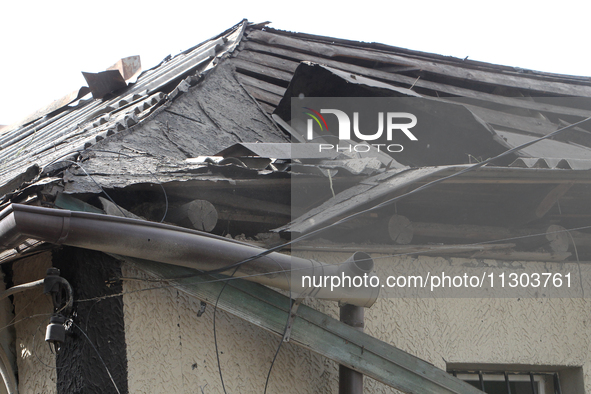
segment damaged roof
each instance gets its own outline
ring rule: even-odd
[[[307,96],[374,97],[403,96],[414,97],[432,106],[441,106],[458,111],[452,118],[464,111],[474,123],[468,124],[452,138],[422,136],[421,143],[432,148],[428,153],[416,149],[397,155],[387,155],[374,152],[367,154],[394,168],[464,164],[480,157],[491,157],[508,148],[549,133],[591,115],[591,78],[552,74],[436,55],[373,43],[364,43],[276,30],[261,24],[250,24],[244,20],[221,34],[181,53],[140,74],[135,82],[98,98],[88,98],[88,88],[84,87],[38,111],[19,125],[6,128],[0,136],[0,182],[3,194],[14,190],[14,185],[33,181],[44,166],[67,156],[71,158],[101,142],[94,150],[112,150],[180,162],[187,158],[215,154],[237,143],[283,143],[294,139],[294,130],[289,128],[289,99],[303,93]],[[510,160],[496,165],[508,165],[520,158],[514,165],[527,167],[529,163],[561,163],[557,168],[583,168],[591,142],[591,125],[585,124],[520,152]],[[260,114],[237,119],[230,111],[240,90],[243,96],[237,101],[256,100]],[[159,146],[143,149],[138,140],[156,138]],[[179,95],[202,88],[198,98],[177,100]],[[204,83],[208,78],[216,82],[234,80],[224,86]],[[217,79],[211,75],[218,65],[224,65]],[[128,137],[130,128],[136,130],[136,138]],[[155,128],[160,135],[153,137]]]
[[[279,232],[302,234],[441,177],[462,170],[465,166],[496,155],[591,116],[591,78],[544,73],[442,56],[372,43],[363,43],[282,31],[243,21],[217,36],[164,61],[137,76],[136,59],[122,60],[111,69],[88,77],[89,85],[36,112],[19,125],[4,128],[0,136],[0,192],[6,204],[20,194],[20,203],[41,189],[57,185],[62,193],[90,196],[109,189],[148,193],[154,184],[164,185],[169,196],[181,202],[194,198],[212,199],[226,204],[219,214],[227,220],[255,221]],[[518,151],[502,160],[420,194],[415,200],[398,203],[397,208],[414,220],[472,224],[482,222],[482,212],[496,212],[486,219],[521,226],[542,218],[573,227],[591,214],[586,204],[591,166],[591,121]],[[317,149],[319,143],[334,141],[335,135],[327,132],[310,143],[291,118],[290,100],[297,97],[406,98],[407,111],[420,113],[417,129],[418,142],[395,154],[373,149],[359,154]],[[303,195],[289,193],[291,185],[304,185]],[[513,202],[512,209],[505,209],[503,203]]]

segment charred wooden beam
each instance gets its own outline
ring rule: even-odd
[[[408,244],[412,241],[413,235],[413,227],[409,219],[403,216],[399,215],[393,215],[388,222],[388,232],[392,240],[397,244]]]
[[[219,220],[234,222],[234,221],[247,222],[269,224],[271,227],[276,226],[280,226],[286,224],[290,219],[282,215],[272,214],[257,214],[239,210],[235,209],[229,209],[221,207],[218,212]]]
[[[543,246],[548,247],[553,253],[562,253],[567,251],[570,243],[568,233],[563,227],[556,225],[523,229],[514,229],[492,226],[435,223],[417,222],[411,222],[405,217],[398,215],[393,215],[388,222],[388,232],[391,240],[399,244],[408,244],[414,239],[437,241],[443,241],[447,243],[496,242],[511,242],[517,244],[518,248],[525,250],[534,250]]]
[[[591,251],[591,234],[586,233],[578,231],[568,231],[567,235],[569,239],[577,248],[579,253],[583,251]]]
[[[205,231],[209,232],[213,230],[217,223],[218,219],[218,213],[213,204],[205,200],[194,200],[180,206],[170,209],[167,215],[167,220],[187,228],[193,228],[201,231]]]
[[[290,205],[243,196],[226,192],[216,191],[204,191],[198,193],[200,198],[203,198],[213,202],[217,206],[226,206],[243,210],[276,214],[283,216],[290,217],[292,212]]]

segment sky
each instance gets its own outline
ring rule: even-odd
[[[272,21],[270,26],[279,29],[370,42],[377,42],[410,49],[536,70],[563,74],[591,76],[591,53],[588,48],[589,28],[588,18],[591,2],[564,1],[551,3],[540,0],[532,3],[502,0],[493,2],[461,1],[364,1],[353,3],[338,2],[222,1],[188,1],[168,0],[164,2],[109,0],[98,2],[32,0],[28,1],[4,1],[0,7],[2,18],[0,25],[0,125],[14,123],[53,101],[86,84],[80,71],[95,72],[103,71],[122,57],[140,55],[143,70],[151,68],[169,54],[173,55],[220,33],[245,18],[252,22]]]

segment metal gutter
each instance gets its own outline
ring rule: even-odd
[[[26,239],[32,238],[59,245],[66,245],[206,271],[211,271],[226,267],[261,253],[264,249],[211,234],[164,224],[100,214],[48,208],[18,204],[11,204],[0,213],[0,247],[13,249]],[[333,300],[357,306],[369,307],[377,300],[379,288],[339,288],[332,291],[326,287],[302,287],[302,276],[323,277],[328,275],[373,276],[373,262],[367,253],[357,253],[341,265],[328,265],[275,252],[240,265],[234,273],[234,268],[225,273],[276,288],[291,291],[294,298],[308,296]]]

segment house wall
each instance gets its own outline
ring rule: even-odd
[[[473,365],[492,364],[509,369],[521,367],[538,370],[544,366],[567,367],[582,367],[586,390],[591,392],[591,355],[589,351],[591,314],[589,302],[583,298],[519,299],[495,298],[464,299],[460,298],[389,298],[379,300],[366,313],[366,332],[378,338],[444,369],[451,365]],[[202,317],[197,317],[200,302],[171,287],[142,291],[137,290],[163,285],[138,281],[125,281],[123,287],[125,320],[130,393],[222,393],[216,359],[212,326],[213,308],[209,305]],[[263,392],[267,372],[279,339],[261,329],[218,310],[216,317],[218,344],[225,385],[228,392],[242,393]],[[276,361],[267,392],[304,393],[335,393],[338,385],[338,369],[335,363],[290,343],[285,343]],[[396,264],[406,264],[427,267],[448,264],[482,264],[477,260],[422,257],[385,258],[379,255],[372,255],[379,263],[378,270],[387,270]],[[334,317],[338,316],[337,304],[330,301],[310,301],[312,306]],[[392,389],[366,377],[365,382],[366,393],[392,393]],[[309,257],[328,263],[344,261],[349,255],[308,253]],[[129,266],[123,265],[123,276],[138,278],[142,274]],[[515,263],[533,269],[550,268],[547,263]],[[573,382],[571,392],[581,392],[580,382]],[[581,263],[581,270],[588,271],[587,266]],[[487,264],[507,264],[488,261]],[[570,372],[565,377],[578,375]]]
[[[53,309],[52,301],[48,295],[44,295],[42,286],[13,295],[14,301],[15,341],[19,388],[19,393],[57,393],[57,379],[55,365],[55,357],[44,340],[46,327]],[[13,281],[15,285],[31,282],[45,277],[47,268],[52,267],[52,260],[51,253],[47,252],[17,261],[13,265]]]
[[[177,290],[164,284],[124,281],[124,308],[128,363],[129,393],[223,393],[218,372],[213,333],[213,308],[209,305],[201,317],[197,316],[201,302]],[[228,393],[263,393],[266,376],[278,343],[279,338],[242,320],[218,310],[216,314],[216,328],[224,381]],[[277,359],[269,384],[268,393],[334,393],[337,386],[337,364],[289,343],[285,343]],[[142,277],[141,273],[125,264],[122,269],[124,276],[133,278]],[[159,287],[160,289],[141,291],[142,289]]]

